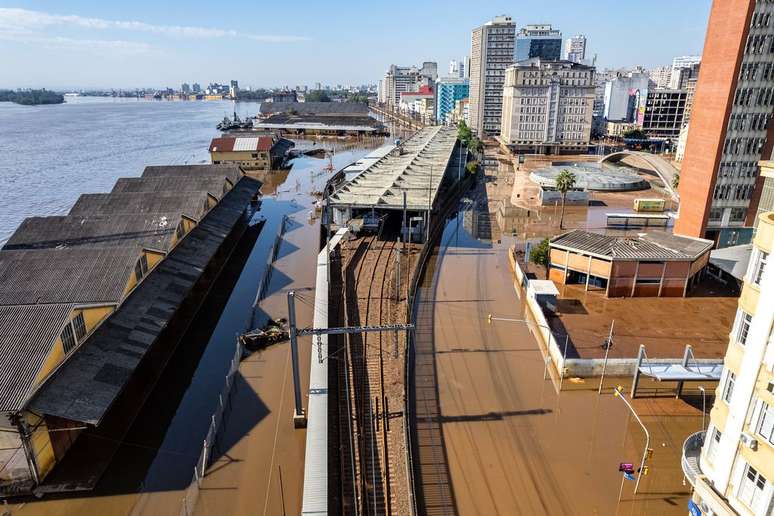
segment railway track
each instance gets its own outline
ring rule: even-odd
[[[390,401],[390,394],[386,388],[385,376],[390,354],[385,344],[390,337],[389,333],[349,334],[347,345],[347,371],[349,412],[352,419],[353,449],[355,489],[359,513],[372,515],[393,514],[396,510],[396,483],[402,481],[401,473],[405,468],[405,462],[400,462],[399,455],[390,452],[389,406],[400,407],[402,400],[396,399]],[[372,235],[361,239],[345,267],[345,297],[347,325],[378,325],[394,322],[393,307],[389,296],[391,280],[394,270],[396,241],[383,241]]]

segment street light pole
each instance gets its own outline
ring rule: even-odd
[[[639,470],[637,479],[634,490],[634,494],[637,494],[641,478],[645,470],[645,464],[650,447],[650,435],[647,429],[629,402],[625,397],[622,391],[622,387],[620,385],[614,389],[614,395],[622,400],[636,420],[642,428],[646,436],[646,441]]]

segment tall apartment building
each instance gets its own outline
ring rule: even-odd
[[[702,56],[692,55],[688,55],[684,56],[678,56],[673,58],[672,65],[672,74],[683,68],[690,68],[701,63]]]
[[[404,92],[417,91],[417,84],[420,78],[420,72],[416,66],[404,67],[391,65],[384,77],[381,83],[383,92],[380,96],[387,105],[393,107],[397,107],[400,102],[400,94]]]
[[[555,60],[561,59],[562,45],[562,38],[561,31],[552,28],[551,24],[544,24],[542,25],[529,25],[519,30],[516,36],[514,59],[516,62],[527,59],[536,58]]]
[[[642,124],[644,117],[645,105],[650,82],[649,76],[643,71],[633,71],[619,74],[605,84],[604,101],[604,118],[609,121],[635,122]]]
[[[470,128],[479,136],[489,135],[496,136],[500,131],[505,69],[513,63],[515,35],[516,27],[510,16],[501,15],[472,31],[470,66],[470,99],[469,106]]]
[[[459,61],[455,60],[451,60],[449,64],[449,70],[448,77],[465,78],[466,69],[465,66],[465,60],[461,60]]]
[[[738,305],[738,309],[724,361],[724,369],[717,389],[708,429],[691,435],[684,443],[682,465],[686,477],[695,488],[691,503],[703,514],[726,515],[770,515],[774,509],[774,379],[774,335],[771,330],[774,319],[774,268],[771,254],[774,249],[774,213],[768,212],[760,215],[758,228]]]
[[[650,137],[656,138],[677,139],[682,128],[687,100],[687,89],[654,89],[649,91],[648,90],[642,128]]]
[[[688,81],[698,79],[700,67],[700,63],[694,63],[694,64],[672,70],[670,74],[669,88],[674,89],[684,89],[687,85]]]
[[[507,69],[503,95],[503,116],[501,126],[500,141],[516,152],[555,154],[586,151],[590,143],[594,97],[594,68],[569,61],[557,61],[535,58],[518,62]]]
[[[656,88],[666,88],[670,86],[672,68],[669,66],[661,66],[653,69],[649,71],[649,75],[650,79],[654,83]]]
[[[469,80],[458,77],[447,77],[445,78],[439,78],[436,82],[435,90],[436,106],[435,112],[437,121],[441,123],[449,123],[452,114],[458,101],[468,98],[469,94]]]
[[[586,45],[587,41],[585,35],[577,35],[567,39],[565,42],[565,57],[567,60],[580,63],[584,61],[586,54]]]
[[[714,239],[720,247],[749,242],[752,236],[758,198],[762,186],[758,172],[758,163],[763,156],[768,156],[774,143],[774,124],[770,124],[774,103],[774,4],[767,0],[715,0],[711,10],[691,118],[691,125],[681,172],[680,188],[681,202],[679,217],[675,226],[675,233]]]

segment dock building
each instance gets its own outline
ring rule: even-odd
[[[88,409],[108,408],[113,400],[131,384],[143,356],[154,346],[156,333],[174,331],[173,319],[183,324],[202,295],[195,288],[211,277],[247,224],[243,212],[260,188],[260,182],[243,177],[243,172],[235,166],[193,166],[185,167],[149,167],[142,178],[120,180],[111,194],[83,194],[66,216],[27,218],[0,251],[0,400],[0,491],[6,495],[46,490],[42,483],[82,432],[99,425],[101,418],[77,417]],[[98,360],[104,367],[88,372],[81,368],[85,359],[91,366]],[[132,407],[137,411],[143,398],[135,398]],[[88,389],[74,391],[91,379]],[[152,385],[146,372],[141,383]],[[157,357],[170,350],[155,349]],[[136,386],[130,391],[137,396]]]
[[[288,149],[292,147],[293,143],[286,139],[273,136],[254,136],[249,134],[244,136],[228,135],[212,139],[209,148],[212,164],[231,164],[240,166],[244,171],[269,171],[280,166]]]
[[[373,135],[386,134],[384,126],[374,118],[370,117],[368,105],[364,103],[352,102],[274,102],[261,104],[260,111],[260,119],[253,124],[254,128],[262,130],[280,131],[285,134],[294,135],[329,136],[366,135]]]

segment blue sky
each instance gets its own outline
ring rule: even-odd
[[[449,60],[470,53],[470,30],[498,14],[510,14],[519,26],[534,23],[551,23],[567,36],[582,32],[588,36],[590,55],[598,54],[597,67],[669,64],[674,55],[701,54],[711,0],[651,0],[645,3],[616,0],[420,1],[331,0],[324,2],[297,0],[292,2],[252,0],[164,2],[143,0],[117,2],[84,0],[0,2],[0,87],[46,87],[50,88],[176,86],[183,82],[225,82],[235,77],[244,86],[277,86],[320,83],[336,85],[375,83],[391,63],[404,65],[438,60],[440,72],[447,70]]]

